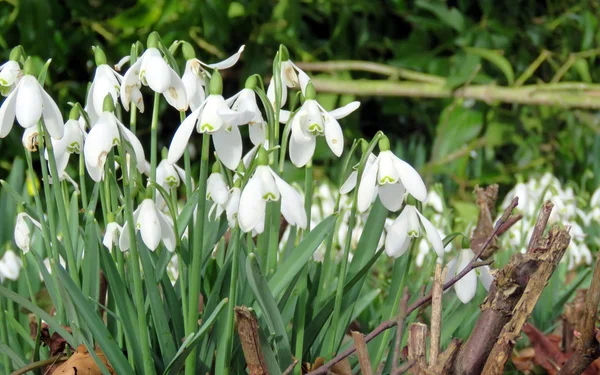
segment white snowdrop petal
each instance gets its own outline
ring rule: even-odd
[[[182,156],[186,148],[199,116],[201,115],[203,108],[202,106],[192,112],[181,124],[174,135],[169,148],[167,160],[170,164],[176,163]]]
[[[281,196],[281,207],[282,213],[286,220],[292,225],[297,226],[305,230],[307,226],[307,219],[303,200],[301,196],[297,191],[281,178],[273,171],[269,169],[273,177]]]
[[[64,134],[64,124],[62,115],[58,107],[52,98],[45,92],[40,85],[40,90],[42,99],[43,107],[42,113],[45,125],[50,136],[55,139],[61,139]]]
[[[257,226],[259,222],[264,220],[265,215],[266,203],[262,198],[262,190],[260,178],[252,177],[244,188],[244,189],[241,193],[238,212],[238,222],[241,230],[245,232],[250,232]]]
[[[220,205],[224,205],[229,198],[229,191],[226,183],[221,173],[215,172],[210,175],[207,181],[207,197],[209,196],[212,201]]]
[[[370,166],[366,165],[363,174],[359,183],[358,192],[358,197],[357,208],[361,213],[366,211],[370,206],[373,200],[374,195],[377,191],[377,187],[376,184],[378,168],[377,163]]]
[[[425,230],[426,234],[437,255],[442,260],[444,256],[444,247],[442,239],[438,231],[430,221],[426,217],[416,210],[417,213]]]
[[[389,211],[395,212],[399,210],[402,206],[404,198],[405,189],[403,185],[399,183],[394,184],[388,184],[382,185],[378,187],[378,193],[382,203]]]
[[[15,91],[17,95],[16,100],[16,117],[19,124],[25,128],[36,126],[42,115],[43,108],[42,89],[35,77],[26,74],[21,80],[16,90]]]
[[[327,143],[334,154],[338,157],[342,154],[344,147],[344,138],[342,130],[339,124],[336,119],[330,116],[325,116],[324,120],[324,133]]]
[[[343,118],[347,116],[356,110],[360,107],[360,102],[356,101],[354,101],[344,106],[328,112],[331,116],[337,119],[339,119]]]
[[[425,185],[421,177],[417,171],[410,165],[404,161],[396,157],[394,159],[395,165],[401,180],[403,184],[409,193],[416,199],[420,201],[425,202],[427,198],[427,190]]]
[[[474,271],[469,272],[469,273],[459,280],[458,280],[454,286],[456,293],[461,302],[465,304],[470,302],[476,293],[477,283],[477,277]]]
[[[12,128],[15,119],[16,109],[17,90],[15,90],[6,98],[0,107],[0,138],[3,138],[7,136]]]
[[[168,67],[169,71],[170,79],[170,83],[167,89],[165,90],[164,95],[168,103],[173,107],[179,111],[186,111],[188,108],[188,101],[185,87],[183,82],[172,68]]]
[[[378,157],[378,163],[379,167],[378,171],[377,182],[379,185],[390,184],[396,184],[398,181],[400,176],[395,166],[395,160],[396,158],[391,151],[382,151]]]
[[[249,125],[249,134],[251,142],[255,146],[261,145],[265,141],[266,137],[267,123],[263,122],[252,124],[251,122]]]
[[[204,64],[204,65],[213,69],[216,69],[221,70],[229,68],[236,64],[245,48],[245,45],[242,45],[236,53],[224,60],[220,62],[211,64]]]
[[[157,210],[157,215],[161,228],[161,234],[163,243],[166,249],[171,252],[175,251],[176,245],[176,239],[173,225],[169,218],[163,213]]]
[[[342,185],[340,189],[340,194],[346,194],[353,190],[356,185],[358,175],[357,171],[352,171],[348,178],[347,179]]]
[[[297,167],[300,168],[306,165],[311,159],[313,157],[316,145],[316,137],[310,137],[309,141],[301,143],[298,142],[296,137],[290,137],[289,148],[289,154],[291,162]]]
[[[223,127],[213,134],[212,138],[216,153],[223,164],[231,170],[235,170],[238,166],[241,160],[243,149],[242,138],[238,126],[232,126],[228,129]]]
[[[145,199],[140,206],[140,211],[138,219],[136,221],[136,227],[138,227],[143,241],[148,248],[153,251],[157,248],[160,243],[162,235],[160,221],[159,223],[158,213],[154,203],[151,199]]]
[[[138,105],[137,100],[141,101],[141,95],[136,97],[135,93],[139,93],[139,89],[141,85],[139,75],[144,58],[143,54],[127,71],[123,77],[120,88],[120,95],[122,104],[125,110],[129,112],[131,100],[133,100],[137,107]],[[143,112],[143,101],[141,110],[139,111]]]
[[[152,53],[144,59],[142,70],[142,73],[149,87],[154,91],[158,93],[164,93],[169,88],[171,81],[170,68],[166,62],[159,53],[157,54]],[[146,52],[152,52],[153,49],[150,49]]]
[[[407,220],[406,216],[403,211],[394,222],[394,223],[390,229],[387,233],[385,243],[385,251],[388,256],[397,258],[402,255],[406,252],[409,246],[410,242],[410,237],[407,236]]]
[[[130,246],[130,235],[128,225],[130,224],[126,222],[125,223],[122,228],[121,233],[119,237],[119,247],[123,253],[128,250],[129,250]]]

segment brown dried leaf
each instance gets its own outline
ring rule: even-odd
[[[43,344],[49,347],[50,351],[50,356],[55,356],[63,353],[66,347],[67,343],[65,339],[57,333],[55,332],[50,335],[50,330],[48,324],[42,321],[40,332],[40,339]],[[38,332],[37,318],[32,314],[29,315],[30,323],[30,334],[33,340],[35,340],[37,336]],[[67,326],[62,327],[71,333],[71,328]]]
[[[101,375],[102,373],[94,359],[86,349],[85,345],[80,345],[75,353],[65,362],[54,370],[51,374],[58,375],[56,374],[65,375],[79,375],[83,374],[90,375]],[[109,363],[105,355],[101,349],[96,349],[95,353],[100,360],[112,375],[116,375],[116,373]]]
[[[249,373],[253,375],[265,375],[269,374],[267,366],[260,346],[259,329],[258,321],[250,309],[244,306],[234,308],[236,319],[236,327],[240,340]]]
[[[335,364],[327,373],[329,375],[352,375],[351,365],[346,357],[345,359]],[[325,359],[321,357],[317,357],[314,364],[305,363],[303,367],[303,373],[306,373],[315,370],[319,368],[325,364]]]

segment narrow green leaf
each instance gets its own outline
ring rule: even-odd
[[[40,85],[44,86],[46,80],[47,74],[48,69],[52,59],[48,59],[44,65],[43,66],[38,75],[38,81],[40,84]]]
[[[9,357],[14,363],[17,368],[22,368],[26,366],[24,359],[19,356],[12,348],[5,344],[1,342],[0,343],[0,352],[4,354],[7,354]]]
[[[85,322],[92,333],[95,339],[107,357],[111,365],[118,374],[135,374],[123,353],[103,322],[92,307],[87,297],[82,294],[68,274],[60,265],[56,265],[57,274],[74,305],[77,311]]]
[[[281,368],[285,369],[291,364],[293,360],[289,341],[282,317],[272,293],[261,271],[255,254],[252,253],[247,255],[246,264],[246,271],[249,284],[254,293],[258,303],[261,308],[264,317],[270,332],[276,335],[276,345],[280,361]]]
[[[179,373],[185,363],[185,360],[190,353],[205,335],[207,334],[221,312],[229,301],[225,298],[219,303],[211,314],[207,319],[203,319],[203,323],[199,330],[196,334],[190,334],[187,338],[165,370],[164,375],[174,375]]]
[[[20,205],[24,205],[25,201],[23,197],[8,183],[4,180],[0,180],[0,183],[5,190],[9,193],[14,200],[16,204]]]
[[[278,296],[288,285],[294,279],[296,275],[305,265],[328,234],[334,227],[336,219],[336,215],[332,215],[319,223],[302,241],[292,252],[292,254],[278,267],[276,272],[269,281],[268,286],[274,296]]]

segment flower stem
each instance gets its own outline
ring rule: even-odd
[[[122,173],[125,201],[125,218],[128,223],[128,229],[131,243],[130,245],[131,265],[134,288],[134,297],[137,315],[138,325],[138,333],[142,350],[144,373],[150,375],[155,374],[155,370],[149,343],[147,318],[146,316],[140,265],[140,256],[138,251],[133,214],[133,201],[131,198],[131,185],[129,171],[129,167],[126,162],[122,162]],[[119,144],[119,152],[122,160],[126,160],[126,155],[123,136]]]
[[[199,193],[199,198],[193,238],[193,245],[190,249],[191,264],[188,303],[188,319],[186,329],[186,335],[194,333],[198,325],[198,305],[200,292],[201,272],[203,252],[206,194],[206,183],[208,175],[208,166],[210,139],[210,134],[205,133],[202,137],[202,148],[201,161],[198,185]],[[196,373],[197,351],[195,348],[190,354],[186,360],[185,371],[186,375],[193,375]]]
[[[151,172],[150,179],[152,183],[156,182],[157,153],[158,152],[157,139],[158,125],[158,121],[160,98],[160,93],[155,93],[154,97],[154,101],[152,117],[151,128]],[[154,188],[152,191],[152,198],[155,199],[156,197],[156,191]]]
[[[79,186],[81,193],[82,208],[85,210],[88,206],[87,191],[86,184],[85,163],[84,159],[83,150],[79,153],[79,168],[80,186]]]
[[[48,158],[52,175],[54,178],[54,183],[53,188],[58,210],[59,221],[63,232],[63,236],[67,258],[68,268],[71,277],[76,285],[80,287],[79,273],[77,269],[77,264],[75,258],[75,252],[69,228],[67,213],[67,205],[60,190],[61,183],[56,164],[56,161],[51,140],[44,126],[43,127],[43,136],[46,142],[46,146],[49,156]]]
[[[229,375],[231,360],[231,356],[233,348],[234,324],[234,309],[236,305],[236,299],[239,273],[238,271],[239,265],[240,231],[238,225],[231,231],[231,241],[228,248],[227,255],[231,254],[232,259],[231,274],[231,278],[229,292],[229,302],[227,314],[226,328],[223,332],[220,342],[224,347],[217,349],[217,358],[215,370],[215,374]]]

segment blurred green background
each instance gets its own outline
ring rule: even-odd
[[[53,58],[46,87],[67,113],[67,101],[84,101],[86,86],[94,71],[92,44],[104,47],[110,63],[116,63],[138,38],[144,43],[149,32],[157,30],[167,44],[184,38],[196,47],[198,57],[205,62],[220,61],[236,51],[241,44],[247,45],[241,62],[225,73],[226,93],[231,95],[241,88],[246,77],[255,72],[270,77],[272,59],[279,45],[286,44],[295,62],[353,60],[376,62],[443,77],[445,87],[456,89],[470,84],[512,85],[542,53],[546,57],[525,83],[574,82],[592,83],[600,80],[600,70],[597,66],[600,3],[590,0],[539,0],[379,1],[370,0],[338,1],[287,0],[209,1],[164,0],[114,1],[2,0],[0,4],[0,45],[4,62],[13,46],[21,43],[29,55],[36,56],[40,65],[48,58]],[[469,197],[475,184],[500,183],[504,192],[519,178],[550,170],[563,181],[569,181],[590,192],[600,184],[600,120],[597,111],[553,106],[537,106],[498,102],[485,103],[468,99],[361,96],[362,107],[357,113],[341,121],[347,140],[361,136],[370,137],[381,128],[395,142],[397,153],[417,166],[430,182],[439,181],[457,197]],[[14,156],[22,153],[19,132],[12,132],[10,137],[0,141],[0,177],[6,176]],[[344,70],[322,74],[341,82],[363,79],[396,80],[400,78],[365,72]],[[165,106],[161,118],[162,146],[167,146],[178,123],[178,114]],[[348,95],[326,94],[319,97],[329,108],[354,98]],[[316,163],[326,167],[335,162],[327,149],[321,148]],[[491,59],[483,53],[473,53],[469,46],[500,57]],[[138,125],[142,139],[147,126]]]

